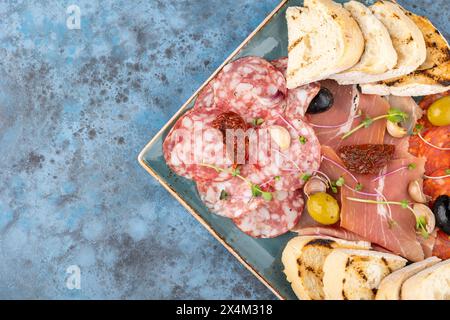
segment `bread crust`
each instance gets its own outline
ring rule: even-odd
[[[315,236],[299,236],[290,240],[283,251],[282,256],[282,261],[287,279],[291,284],[293,290],[299,299],[303,300],[322,299],[324,298],[322,286],[322,265],[310,265],[305,260],[304,254],[310,254],[318,256],[316,260],[320,263],[334,248],[371,249],[370,243],[363,241],[352,242],[331,237]],[[317,288],[311,288],[311,283],[315,284]],[[316,258],[312,256],[310,258]]]
[[[287,88],[292,89],[308,83],[324,79],[332,75],[348,69],[358,63],[364,50],[364,40],[361,30],[356,22],[342,5],[329,0],[304,0],[305,7],[289,7],[286,14],[288,25],[288,31],[289,45],[288,49],[289,57],[287,75]]]
[[[450,300],[450,259],[438,263],[420,272],[406,280],[403,285],[401,291],[401,296],[402,300]]]
[[[405,14],[420,28],[425,40],[427,53],[427,57],[424,63],[416,70],[405,76],[371,84],[361,85],[362,93],[371,94],[386,95],[390,94],[398,96],[421,96],[440,93],[444,92],[450,89],[450,47],[447,41],[442,35],[427,18],[419,16],[405,10]]]
[[[404,282],[409,278],[421,271],[441,261],[442,260],[436,257],[431,257],[427,259],[419,262],[417,262],[412,264],[394,272],[389,275],[383,279],[380,285],[376,296],[376,300],[400,300],[400,296],[401,288]]]
[[[387,29],[364,4],[355,1],[351,1],[344,4],[344,8],[346,8],[357,22],[362,30],[365,41],[365,50],[359,62],[350,69],[330,77],[342,84],[357,84],[364,80],[367,76],[382,74],[392,69],[396,66],[398,59],[397,53],[394,48],[391,38]]]
[[[401,257],[392,254],[373,251],[344,249],[335,249],[326,259],[323,267],[324,275],[323,281],[326,300],[358,300],[365,299],[370,300],[375,298],[375,294],[382,279],[389,274],[405,266],[407,260]]]

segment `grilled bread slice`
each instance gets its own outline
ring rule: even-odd
[[[358,242],[347,241],[330,237],[306,236],[302,236],[291,239],[282,253],[282,262],[285,268],[284,271],[297,297],[304,300],[320,300],[324,299],[323,285],[322,281],[323,275],[323,264],[327,256],[336,248],[370,249],[370,243],[362,241]]]
[[[323,279],[324,289],[326,299],[333,300],[374,300],[378,287],[383,278],[395,271],[405,266],[408,260],[392,254],[373,251],[342,249],[334,249],[325,260],[323,268],[324,275]]]
[[[450,300],[450,259],[436,264],[418,273],[407,280],[404,283],[401,290],[401,298],[404,300]]]
[[[364,50],[364,39],[361,31],[357,23],[343,6],[330,0],[304,0],[304,7],[291,7],[287,9],[288,37],[289,42],[288,53],[287,88],[292,89],[316,81],[321,80],[352,67],[359,61]]]
[[[426,59],[426,47],[424,38],[420,30],[412,20],[407,16],[402,8],[398,5],[389,1],[379,1],[370,7],[373,13],[387,28],[398,56],[397,65],[392,69],[384,73],[377,75],[365,76],[359,83],[371,83],[403,76],[408,74],[414,71],[422,65]]]
[[[335,80],[340,84],[357,84],[371,80],[370,75],[377,75],[382,74],[392,69],[396,66],[398,58],[397,53],[394,48],[391,38],[387,29],[364,4],[356,1],[351,1],[343,5],[349,11],[361,28],[365,41],[365,50],[358,64],[350,69],[338,74],[329,77]]]
[[[442,260],[436,257],[431,257],[427,259],[420,262],[414,263],[392,273],[383,279],[378,289],[376,296],[376,300],[400,300],[400,294],[403,283],[409,278],[413,276],[419,272],[441,261]]]
[[[415,71],[405,76],[388,80],[381,82],[362,86],[362,92],[369,94],[374,94],[385,95],[390,94],[400,96],[418,96],[434,94],[444,92],[450,89],[450,46],[446,40],[427,18],[405,11],[406,15],[419,27],[425,39],[427,52],[427,57],[425,62]]]

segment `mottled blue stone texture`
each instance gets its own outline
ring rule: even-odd
[[[0,2],[0,298],[53,299],[147,299],[220,298],[273,299],[273,294],[260,283],[153,179],[136,163],[137,154],[199,86],[268,14],[278,3],[272,0],[111,1],[95,1],[17,0]],[[427,14],[449,39],[449,0],[401,1],[401,4],[421,14]],[[81,30],[71,30],[66,27],[66,9],[72,3],[81,9]],[[66,268],[75,264],[81,268],[81,290],[68,290]]]

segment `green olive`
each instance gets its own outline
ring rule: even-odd
[[[430,107],[427,112],[428,119],[433,125],[438,126],[445,126],[450,125],[450,96],[446,96],[434,102]]]
[[[340,209],[337,200],[330,195],[323,192],[312,194],[307,201],[307,208],[310,215],[314,220],[322,224],[326,225],[330,225],[334,224],[338,222],[340,218]]]

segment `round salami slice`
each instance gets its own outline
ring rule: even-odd
[[[194,109],[213,109],[216,107],[215,103],[213,85],[214,81],[212,81],[202,89],[199,94],[195,102]]]
[[[442,150],[442,148],[450,148],[450,126],[444,126],[442,127],[437,127],[429,128],[423,136],[424,140],[425,140],[430,144],[428,144],[421,140],[419,151],[419,156],[426,157],[425,172],[426,174],[430,174],[439,169],[444,168],[450,168],[450,150]]]
[[[293,89],[288,89],[287,94],[287,100],[286,109],[285,113],[287,117],[294,118],[303,118],[311,102],[314,98],[319,92],[321,87],[319,82],[315,82]],[[287,66],[288,62],[288,58],[284,57],[276,60],[271,61],[272,65],[278,70],[286,77]]]
[[[450,195],[450,178],[446,172],[446,168],[444,168],[436,171],[429,175],[433,179],[425,179],[423,185],[424,193],[432,198],[432,201],[436,200],[440,195]]]
[[[229,218],[237,218],[249,212],[257,207],[258,202],[252,200],[252,194],[250,186],[239,178],[233,177],[232,179],[222,182],[197,182],[197,189],[201,199],[212,212],[218,215]]]
[[[283,113],[285,106],[285,97],[287,93],[286,82],[284,76],[271,64],[262,58],[256,57],[246,57],[237,60],[227,65],[223,69],[218,75],[213,85],[215,100],[217,107],[223,110],[229,110],[238,113],[244,118],[246,122],[250,123],[255,119],[269,119],[279,113]]]
[[[286,192],[288,191],[278,191],[273,193],[273,198],[271,201],[267,201],[260,199],[254,200],[258,202],[258,206],[254,209],[238,218],[233,220],[238,228],[250,236],[257,238],[273,238],[283,234],[294,228],[299,220],[303,210],[304,202],[300,191]]]
[[[270,135],[270,131],[273,126],[264,126],[260,130],[266,130],[270,144],[264,145],[260,141],[256,160],[255,164],[254,150],[251,146],[249,147],[250,163],[254,165],[254,170],[250,170],[248,177],[252,182],[270,190],[282,190],[293,191],[300,188],[304,185],[303,175],[313,173],[319,169],[321,161],[321,149],[320,144],[312,128],[303,121],[299,119],[290,119],[280,116],[275,120],[275,125],[286,129],[290,136],[290,143],[288,148],[282,150],[275,140]]]
[[[314,82],[288,91],[287,105],[285,113],[287,117],[292,118],[302,118],[304,117],[309,106],[312,101],[316,96],[319,92],[321,88],[320,83]]]
[[[184,177],[198,181],[224,181],[230,179],[230,173],[219,172],[212,168],[205,166],[205,164],[213,164],[221,167],[228,166],[232,164],[228,158],[223,140],[223,135],[220,130],[212,127],[212,123],[220,113],[218,110],[206,109],[193,109],[189,111],[178,120],[164,141],[163,146],[163,154],[169,167],[177,174]]]
[[[285,78],[286,76],[287,69],[288,63],[288,57],[283,57],[278,59],[270,61],[270,62],[276,69],[282,73]]]

